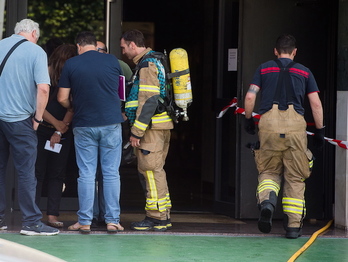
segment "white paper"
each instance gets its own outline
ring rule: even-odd
[[[228,71],[237,71],[237,63],[238,49],[228,49]]]
[[[57,143],[54,144],[54,148],[53,149],[50,145],[50,141],[48,140],[47,139],[44,149],[57,153],[61,153],[60,152],[62,146],[61,144]]]

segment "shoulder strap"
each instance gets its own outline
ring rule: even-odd
[[[1,76],[3,69],[9,57],[16,48],[21,44],[26,41],[28,41],[27,39],[23,39],[19,41],[9,50],[9,51],[6,55],[2,62],[0,66],[0,76]]]
[[[279,59],[275,59],[274,61],[275,61],[280,69],[280,71],[278,79],[276,91],[274,97],[274,103],[280,103],[281,94],[285,86],[285,99],[286,104],[293,104],[293,99],[295,98],[295,94],[294,89],[290,75],[289,70],[296,62],[293,61],[289,63],[286,67],[283,66]]]
[[[138,74],[140,67],[140,66],[145,59],[149,57],[150,53],[148,53],[144,55],[135,67],[133,73],[133,74],[129,82],[127,83],[130,84],[134,84],[134,82]]]

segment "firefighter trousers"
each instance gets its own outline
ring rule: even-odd
[[[277,197],[280,190],[282,178],[284,178],[283,197],[282,199],[283,211],[288,220],[287,227],[292,227],[297,228],[302,227],[302,222],[306,212],[304,195],[305,189],[305,181],[311,174],[312,153],[307,148],[307,144],[306,123],[303,116],[299,114],[294,110],[293,105],[289,105],[288,110],[279,110],[278,105],[274,104],[271,110],[262,115],[259,124],[259,129],[260,149],[255,151],[255,159],[257,167],[259,173],[258,178],[257,196],[258,204],[260,204],[264,201],[270,201],[270,193],[273,191]],[[275,206],[277,203],[271,203]]]
[[[156,130],[150,129],[145,132],[145,136],[140,139],[140,147],[136,150],[138,165],[138,171],[144,178],[146,186],[146,204],[145,206],[146,216],[149,217],[160,220],[166,220],[170,218],[171,201],[170,199],[166,176],[164,168],[165,161],[168,153],[170,140],[170,130]]]

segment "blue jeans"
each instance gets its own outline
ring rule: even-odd
[[[30,226],[38,224],[42,217],[42,214],[35,202],[36,185],[37,183],[35,175],[35,163],[37,155],[37,137],[36,133],[33,129],[32,120],[29,116],[26,120],[14,122],[8,122],[0,121],[0,218],[3,218],[5,214],[6,204],[6,168],[11,149],[14,166],[17,172],[18,178],[18,203],[23,216],[22,221],[22,226]]]
[[[114,124],[112,125],[97,127],[75,127],[73,131],[75,139],[76,160],[79,168],[78,189],[79,206],[78,217],[78,222],[82,225],[90,225],[93,218],[93,207],[95,192],[95,185],[98,157],[99,153],[100,165],[103,178],[103,182],[105,205],[105,223],[119,223],[120,213],[120,207],[119,203],[120,193],[120,183],[119,168],[121,156],[122,139],[121,132],[121,124]]]

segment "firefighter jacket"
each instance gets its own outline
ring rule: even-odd
[[[158,101],[159,97],[164,95],[163,90],[165,90],[165,74],[163,65],[155,59],[151,58],[146,58],[142,60],[143,56],[152,51],[151,48],[147,48],[146,50],[134,58],[133,60],[135,64],[141,63],[139,69],[138,73],[126,102],[125,108],[126,114],[132,126],[131,131],[132,136],[139,138],[143,137],[147,128],[164,130],[169,129],[173,129],[174,125],[172,120],[166,111],[162,112],[158,112]]]

